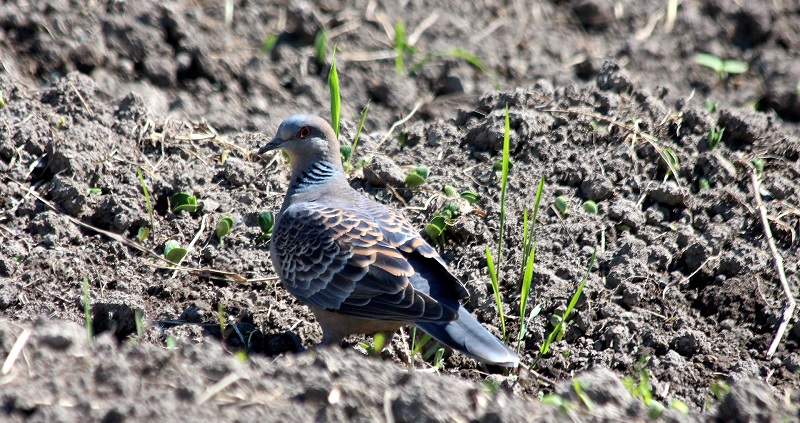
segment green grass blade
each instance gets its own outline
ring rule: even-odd
[[[529,253],[525,262],[524,276],[523,277],[520,301],[520,322],[524,322],[530,293],[533,274],[535,259],[536,244],[533,243]],[[522,335],[521,330],[519,335]]]
[[[541,355],[545,355],[549,350],[549,348],[554,339],[561,333],[566,320],[574,308],[590,275],[593,268],[596,255],[597,248],[595,247],[588,266],[586,275],[585,276],[580,283],[575,293],[572,297],[569,304],[557,326],[554,328],[540,348]]]
[[[137,172],[138,176],[146,202],[146,204],[150,220],[150,225],[151,233],[154,229],[154,218],[151,200],[141,169],[137,167]]]
[[[501,298],[499,290],[499,284],[497,275],[495,268],[494,261],[488,246],[486,246],[486,253],[487,263],[492,285],[492,287],[501,322],[502,331],[503,339],[506,340],[506,328]]]
[[[316,34],[314,42],[316,60],[318,64],[322,65],[325,61],[327,54],[327,46],[328,41],[327,32],[322,30]]]
[[[405,26],[403,22],[397,22],[395,25],[395,56],[396,72],[398,76],[403,75],[405,71],[404,66],[404,55],[407,49],[407,43],[405,35]]]
[[[90,297],[89,288],[89,281],[88,276],[84,275],[83,278],[83,294],[85,318],[85,327],[87,335],[87,340],[89,345],[91,345],[93,336],[93,323],[91,313]]]
[[[497,256],[498,272],[495,277],[500,281],[501,277],[500,273],[502,258],[502,246],[505,222],[505,200],[507,188],[507,183],[509,167],[510,133],[510,124],[508,106],[506,103],[505,114],[505,119],[504,136],[502,158],[501,189],[501,200],[500,223],[498,243],[498,258]]]
[[[369,109],[369,103],[363,109],[360,121],[352,146],[352,153],[350,158],[352,163],[352,159],[355,154],[356,150],[362,131]]]
[[[335,57],[336,47],[334,46],[332,57],[331,69],[329,73],[328,82],[330,91],[331,113],[331,119],[334,131],[337,138],[339,137],[341,106],[341,99],[340,94],[338,74],[336,66]]]

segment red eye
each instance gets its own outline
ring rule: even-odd
[[[309,137],[311,133],[311,131],[309,127],[302,127],[297,134],[297,137],[301,139],[304,139]]]

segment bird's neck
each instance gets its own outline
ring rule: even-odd
[[[286,202],[290,202],[294,197],[301,196],[309,196],[313,197],[315,192],[320,191],[315,188],[324,187],[330,188],[330,184],[334,184],[334,188],[339,184],[343,184],[349,187],[341,164],[341,160],[338,156],[334,161],[328,158],[319,158],[315,160],[301,161],[292,162],[292,169],[290,183],[286,197]]]

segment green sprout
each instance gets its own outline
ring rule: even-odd
[[[188,212],[192,213],[196,212],[197,208],[197,201],[196,197],[190,194],[183,192],[179,192],[170,197],[170,202],[173,208],[173,212],[177,213],[184,210]]]
[[[700,178],[698,182],[698,186],[700,190],[709,189],[710,187],[710,183],[708,179],[706,178]]]
[[[335,134],[338,139],[340,129],[341,101],[338,74],[335,59],[336,47],[334,46],[331,66],[328,77],[328,82],[330,94],[331,112],[331,121]]]
[[[707,141],[708,146],[710,150],[715,150],[719,145],[722,139],[723,134],[726,128],[720,128],[715,126],[710,129],[709,135]]]
[[[222,151],[220,155],[220,164],[223,165],[224,165],[230,152],[230,150],[228,149],[226,149]]]
[[[465,191],[460,194],[460,197],[466,200],[470,205],[474,205],[476,203],[480,200],[480,196],[476,193],[471,191]]]
[[[760,176],[763,172],[765,163],[763,159],[757,158],[755,158],[751,160],[751,164],[755,170],[756,174]]]
[[[710,389],[712,393],[719,402],[730,392],[730,386],[724,381],[720,380],[716,380],[711,382]]]
[[[218,239],[221,243],[222,238],[228,234],[234,225],[234,220],[230,217],[224,217],[217,223],[215,232]]]
[[[459,196],[459,195],[456,189],[451,185],[448,184],[444,185],[443,190],[444,195],[448,198],[454,198]]]
[[[429,171],[428,166],[420,165],[407,175],[405,179],[405,185],[410,188],[418,187],[427,183],[427,179],[429,175]]]
[[[717,73],[718,79],[722,80],[727,78],[729,74],[741,74],[747,72],[749,68],[747,63],[742,61],[726,59],[722,59],[711,54],[705,53],[700,53],[695,56],[695,63],[713,70]]]
[[[501,178],[501,206],[500,211],[499,226],[497,270],[495,270],[494,260],[487,245],[486,250],[487,263],[492,283],[493,292],[501,321],[503,340],[508,340],[507,335],[503,308],[499,290],[499,280],[501,279],[500,266],[502,259],[502,246],[505,222],[505,200],[507,188],[508,174],[510,167],[510,124],[508,104],[506,104],[505,109],[504,132],[502,158],[500,164]]]
[[[662,161],[668,168],[664,181],[666,181],[671,174],[677,179],[677,172],[680,166],[680,164],[677,156],[672,149],[668,148],[664,148],[661,153],[661,157]]]
[[[557,319],[555,327],[550,333],[543,343],[540,348],[540,355],[546,355],[553,341],[560,341],[565,332],[564,325],[569,316],[577,303],[578,300],[593,268],[596,256],[597,248],[595,247],[589,262],[586,274],[580,283],[576,291],[572,297],[567,307],[562,316]]]
[[[275,219],[274,218],[274,214],[270,211],[263,211],[258,213],[258,223],[262,233],[258,240],[261,241],[266,240],[271,238],[274,228]]]
[[[598,208],[597,203],[591,200],[587,200],[589,201],[584,202],[582,206],[583,209],[586,213],[595,215],[598,214]]]
[[[0,90],[0,109],[1,109],[5,108],[7,104],[4,98],[2,90]],[[799,86],[800,88],[800,85],[798,85]]]
[[[521,342],[527,333],[530,321],[534,317],[539,314],[540,307],[535,308],[528,317],[526,313],[530,296],[531,286],[534,268],[536,244],[533,240],[534,238],[534,231],[542,196],[545,178],[541,176],[537,189],[534,202],[533,214],[529,225],[527,208],[523,208],[523,265],[522,270],[523,280],[520,301],[520,327],[517,339],[517,352],[519,352]]]
[[[328,39],[326,30],[320,30],[316,35],[314,40],[315,56],[318,65],[324,64],[327,56],[327,45]]]
[[[569,211],[568,208],[569,208],[567,199],[563,196],[558,196],[554,201],[554,206],[559,215],[562,219],[567,217]]]
[[[405,34],[405,26],[402,21],[398,21],[395,25],[395,43],[394,47],[395,53],[395,60],[396,72],[398,76],[405,74],[404,60],[404,56],[406,53],[413,54],[414,51],[413,47],[408,44]]]
[[[359,124],[352,146],[348,146],[344,145],[340,147],[340,151],[344,168],[347,173],[353,168],[352,163],[352,159],[358,144],[369,109],[369,105],[366,105],[363,110]],[[364,162],[358,161],[356,163],[356,167],[363,166]]]
[[[269,55],[277,44],[279,38],[277,34],[269,34],[265,39],[261,46],[261,52],[267,55]]]
[[[148,213],[150,220],[150,227],[143,227],[139,228],[137,237],[140,242],[145,240],[149,235],[152,230],[154,230],[154,218],[151,200],[150,197],[149,192],[142,173],[141,168],[137,168],[137,173],[145,200]]]
[[[175,350],[177,347],[177,342],[175,337],[171,335],[168,335],[166,339],[166,346],[168,350]]]
[[[710,99],[706,99],[704,105],[704,106],[709,113],[714,113],[718,109],[719,103],[715,102],[714,102]]]
[[[174,264],[180,263],[189,251],[185,248],[181,247],[179,242],[175,240],[170,240],[165,244],[164,251],[164,255],[166,259]]]
[[[83,300],[84,304],[85,324],[85,328],[87,336],[87,341],[91,346],[93,334],[93,320],[91,314],[90,294],[89,287],[89,280],[87,275],[83,275]]]

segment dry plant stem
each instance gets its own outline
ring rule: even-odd
[[[199,405],[203,404],[217,394],[225,389],[232,384],[241,379],[249,379],[245,376],[240,375],[237,373],[231,373],[209,388],[198,398],[197,403]]]
[[[760,193],[760,183],[757,174],[753,171],[751,178],[756,206],[759,211],[764,231],[780,280],[785,296],[787,297],[788,305],[783,314],[782,319],[775,336],[766,354],[768,358],[772,357],[781,341],[788,325],[794,313],[796,306],[796,301],[793,295],[790,287],[785,275],[782,256],[778,253],[770,227],[766,209],[762,201]]]
[[[12,370],[13,366],[17,359],[21,354],[26,343],[31,335],[31,331],[28,329],[24,329],[13,345],[2,367],[1,375],[7,375]]]
[[[183,261],[189,254],[193,248],[193,247],[203,232],[204,232],[208,215],[204,215],[201,221],[200,227],[194,237],[190,243],[187,247],[187,253],[175,266],[179,266]],[[175,269],[171,278],[175,278],[180,269]]]
[[[378,151],[385,141],[389,139],[389,138],[397,127],[403,124],[409,120],[417,111],[422,105],[427,103],[431,100],[427,96],[421,100],[417,102],[409,114],[394,123],[386,134],[377,145],[374,149],[374,151]]]

